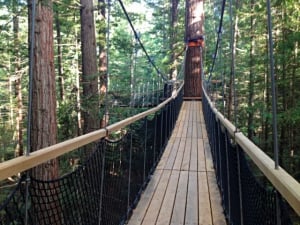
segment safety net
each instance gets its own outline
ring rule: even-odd
[[[117,140],[110,140],[106,138],[99,140],[94,151],[85,162],[78,166],[74,171],[63,176],[58,179],[45,181],[36,179],[25,174],[20,178],[18,183],[10,194],[0,205],[0,225],[18,225],[22,224],[31,225],[39,225],[43,224],[56,225],[69,225],[124,224],[135,207],[142,192],[146,186],[162,154],[168,139],[175,124],[182,102],[182,92],[177,97],[164,106],[161,110],[134,123],[125,128],[124,135]]]
[[[204,95],[203,104],[204,116],[213,158],[216,175],[222,198],[222,202],[226,218],[228,219],[229,224],[236,225],[244,224],[245,225],[270,225],[281,224],[288,225],[292,224],[285,202],[273,186],[269,183],[264,184],[259,180],[250,163],[250,161],[242,149],[227,132],[223,125],[217,119],[207,100]]]

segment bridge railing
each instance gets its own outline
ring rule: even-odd
[[[300,184],[282,168],[275,169],[275,162],[244,135],[236,129],[237,128],[219,112],[209,98],[203,87],[203,105],[204,115],[215,167],[218,184],[220,188],[222,196],[224,210],[230,224],[237,225],[251,225],[258,224],[263,225],[268,224],[276,225],[280,224],[285,225],[292,224],[289,211],[286,206],[285,201],[289,204],[298,215],[300,215]],[[251,168],[250,161],[255,164],[264,175],[271,184],[264,186],[258,181]]]
[[[77,224],[120,224],[124,223],[135,206],[153,171],[161,155],[173,128],[182,102],[182,84],[178,89],[174,90],[171,96],[157,106],[146,111],[100,130],[33,152],[28,156],[22,156],[0,164],[0,180],[21,173],[19,181],[10,193],[0,204],[0,225],[13,224],[39,225],[44,224],[68,224],[72,225]],[[25,172],[38,165],[77,149],[90,143],[96,143],[96,149],[87,160],[81,164],[73,171],[57,179],[45,181],[35,179]],[[122,130],[124,135],[116,141],[109,140],[107,135]]]

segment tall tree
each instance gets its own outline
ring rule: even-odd
[[[99,39],[99,63],[100,83],[100,97],[102,102],[104,102],[106,92],[108,91],[107,82],[108,82],[107,69],[107,60],[106,39],[106,27],[105,6],[105,2],[104,0],[100,0],[98,1],[99,13],[99,20],[100,18],[99,25],[98,33]],[[107,125],[108,121],[108,112],[104,112],[104,116],[101,120],[100,127],[104,127]]]
[[[194,42],[196,43],[194,47],[189,47],[186,57],[185,72],[185,76],[184,97],[189,98],[201,98],[201,79],[200,62],[201,58],[199,48],[197,44],[203,38],[204,30],[204,0],[186,0],[186,25],[185,40],[189,43]]]
[[[170,55],[171,53],[170,59],[171,63],[170,74],[170,79],[175,79],[177,75],[176,64],[176,55],[175,51],[176,45],[176,32],[178,24],[178,8],[179,0],[171,0],[171,16],[170,27],[171,31],[170,36],[170,51],[171,49]]]
[[[62,43],[61,38],[62,40],[61,33],[59,15],[60,15],[58,10],[56,6],[55,15],[55,23],[56,31],[57,49],[57,58],[58,76],[59,95],[59,99],[62,101],[65,99],[64,86],[63,67],[62,66]]]
[[[30,140],[30,150],[35,151],[54,144],[57,142],[57,132],[56,109],[56,94],[55,83],[54,60],[53,33],[53,23],[52,0],[36,0],[36,16],[33,21],[31,20],[32,16],[31,5],[32,7],[32,0],[29,0],[29,24],[30,26],[32,21],[35,25],[34,37],[35,43],[31,43],[33,37],[30,37],[30,43],[34,46],[33,71],[32,90],[33,88],[32,99],[32,108]],[[33,169],[32,174],[39,179],[49,180],[58,177],[58,162],[56,158]]]
[[[13,40],[15,48],[14,50],[15,60],[14,59],[15,64],[14,69],[15,67],[15,93],[17,100],[17,108],[16,129],[16,134],[17,144],[15,150],[15,156],[21,156],[23,153],[23,110],[22,89],[22,85],[21,80],[22,76],[21,67],[21,57],[19,49],[20,45],[19,22],[19,12],[18,1],[14,0],[12,4],[13,4]]]
[[[81,24],[81,37],[82,59],[82,82],[83,92],[82,105],[84,124],[83,128],[83,132],[86,133],[96,130],[100,127],[99,112],[99,108],[98,75],[97,64],[96,43],[95,32],[94,15],[93,0],[80,0],[81,6],[80,16]]]

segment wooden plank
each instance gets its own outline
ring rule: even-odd
[[[187,127],[188,125],[187,130],[187,132],[186,137],[190,137],[189,138],[193,136],[193,122],[191,121],[189,121]]]
[[[164,152],[158,164],[156,169],[164,169],[165,166],[168,160],[173,148],[174,143],[176,139],[177,138],[171,137],[170,140],[169,140]]]
[[[202,131],[198,129],[198,125],[196,121],[193,121],[192,124],[192,133],[191,137],[193,138],[197,138],[198,137],[198,133]]]
[[[156,189],[152,199],[149,206],[146,214],[142,224],[144,225],[155,224],[156,221],[162,204],[167,186],[170,177],[171,171],[167,170],[163,170],[163,174],[162,175],[159,183]]]
[[[180,149],[179,144],[180,146],[181,140],[180,138],[176,138],[174,143],[171,149],[171,152],[168,159],[164,169],[172,170],[170,169],[172,169],[176,158],[177,158],[178,152]]]
[[[139,219],[130,220],[130,225],[138,224],[151,225],[157,224],[164,225],[196,224],[205,225],[225,225],[225,219],[220,202],[221,202],[218,188],[214,179],[214,172],[208,140],[201,137],[191,138],[194,136],[186,137],[188,121],[193,125],[193,134],[195,126],[202,128],[201,122],[195,123],[199,114],[195,113],[199,103],[197,102],[187,102],[185,105],[186,112],[184,120],[179,122],[176,128],[181,130],[185,136],[179,138],[180,132],[170,140],[158,166],[163,172],[161,174],[160,182],[153,191],[155,191],[152,195],[146,196],[147,200],[143,200],[144,194],[142,195],[141,202],[147,202],[142,204],[143,210],[135,210],[132,217]],[[138,217],[134,215],[136,211],[140,212]],[[207,173],[212,177],[208,179]],[[211,211],[216,209],[216,213]],[[208,189],[212,186],[212,190]]]
[[[185,224],[188,225],[197,225],[198,223],[198,179],[197,172],[190,171],[189,174],[188,187],[187,198],[186,207]]]
[[[191,138],[187,138],[186,140],[185,149],[182,162],[181,169],[181,170],[185,170],[185,171],[189,170],[190,165],[191,151],[192,146],[191,145],[191,140],[192,140]]]
[[[197,140],[198,142],[198,161],[197,159],[198,165],[198,171],[206,171],[206,165],[205,152],[203,143],[203,139],[199,139]]]
[[[198,130],[197,135],[198,138],[203,138],[203,131],[204,133],[203,128],[200,122],[197,122],[197,132]]]
[[[183,97],[184,100],[200,100],[203,98],[201,97]]]
[[[197,104],[197,111],[196,109],[197,113],[197,122],[202,122],[201,118],[202,110],[202,102],[199,102],[198,106]]]
[[[202,124],[202,132],[203,130],[202,136],[204,139],[208,138],[205,124]]]
[[[199,192],[199,198],[198,196],[199,202],[199,225],[212,225],[212,216],[210,200],[209,195],[208,186],[207,173],[205,172],[198,172],[198,176]]]
[[[187,137],[188,125],[188,121],[185,120],[183,124],[183,129],[182,130],[181,137]]]
[[[213,224],[216,225],[227,225],[221,204],[221,198],[218,186],[216,181],[215,174],[214,172],[207,172],[208,185],[209,189],[210,198],[212,211],[212,216]]]
[[[206,171],[209,171],[214,172],[214,167],[212,158],[211,151],[208,139],[203,139],[205,158],[206,167]]]
[[[161,178],[162,172],[162,170],[156,170],[151,178],[151,179],[146,189],[142,195],[142,197],[139,202],[137,206],[133,211],[133,213],[128,224],[129,225],[139,225],[141,224],[143,220],[147,209],[153,196],[159,182]]]
[[[165,196],[158,218],[156,225],[166,225],[170,223],[171,218],[173,210],[176,194],[179,178],[180,171],[173,170],[169,181]]]
[[[180,175],[179,180],[177,191],[175,201],[173,212],[170,225],[183,225],[184,223],[185,218],[186,202],[187,187],[188,177],[188,171],[180,171]]]
[[[191,151],[190,166],[189,170],[192,171],[198,171],[198,139],[196,138],[192,138],[191,141]]]
[[[177,154],[174,164],[174,165],[172,169],[175,170],[180,170],[181,168],[183,158],[185,150],[186,140],[186,138],[181,138],[180,143]]]

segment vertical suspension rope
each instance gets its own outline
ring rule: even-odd
[[[234,16],[233,15],[233,7],[232,0],[229,1],[230,5],[229,3],[230,24],[231,36],[230,40],[231,58],[231,67],[230,65],[231,71],[231,75],[233,87],[233,95],[234,113],[233,111],[234,117],[234,123],[236,131],[238,130],[237,117],[237,103],[236,88],[236,84],[235,77],[236,79],[235,68],[235,29],[236,29],[233,23]]]
[[[279,167],[279,162],[278,145],[278,141],[277,120],[277,108],[276,101],[277,103],[276,93],[276,89],[274,65],[273,47],[272,26],[271,7],[270,0],[267,0],[267,7],[268,37],[269,63],[271,80],[272,96],[272,112],[273,134],[273,141],[274,153],[275,169],[277,170]],[[280,207],[279,198],[279,194],[276,190],[276,221],[277,225],[281,225]]]
[[[268,44],[269,56],[269,63],[271,80],[272,96],[272,113],[273,133],[273,141],[274,153],[275,169],[278,169],[279,165],[278,146],[278,141],[277,120],[277,112],[276,105],[277,100],[276,97],[276,90],[274,66],[273,48],[272,27],[271,7],[270,0],[267,0],[267,4],[268,24],[268,40],[269,46]]]
[[[146,179],[146,168],[147,152],[147,145],[148,129],[148,122],[147,115],[144,119],[145,127],[144,145],[144,155],[143,170],[143,182],[145,185]]]
[[[30,43],[29,62],[30,60],[29,67],[29,89],[28,106],[27,127],[27,146],[26,150],[25,155],[28,156],[30,155],[31,147],[31,138],[32,108],[33,88],[33,80],[34,54],[35,34],[35,26],[36,6],[36,2],[37,1],[33,0],[31,2],[31,22],[30,39]],[[29,198],[29,188],[30,178],[28,170],[26,173],[26,181],[25,212],[25,225],[29,224],[28,223]]]

